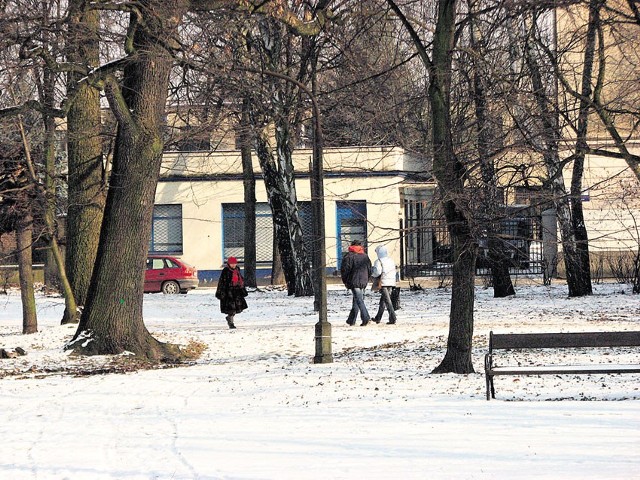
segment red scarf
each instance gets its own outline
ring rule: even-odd
[[[364,248],[360,245],[351,245],[353,246],[349,246],[348,251],[351,252],[359,254],[364,254]]]
[[[232,268],[232,274],[231,285],[235,287],[243,287],[243,279],[238,268]]]

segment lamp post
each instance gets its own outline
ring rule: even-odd
[[[320,118],[320,113],[314,96],[311,92],[307,92],[311,99],[314,113],[313,118],[314,133],[313,142],[313,151],[311,185],[312,202],[314,218],[314,267],[316,291],[315,299],[319,314],[319,319],[315,326],[315,350],[314,363],[332,363],[333,359],[331,346],[332,334],[332,328],[327,316],[326,261],[324,199],[323,174],[323,160],[322,156],[323,146],[323,139]]]
[[[327,318],[327,300],[326,275],[324,193],[323,178],[323,138],[320,117],[320,112],[314,94],[302,83],[286,75],[276,72],[244,68],[240,70],[276,77],[294,84],[308,95],[312,103],[314,133],[312,166],[310,180],[314,224],[313,255],[315,294],[315,302],[319,315],[319,319],[315,326],[315,350],[314,363],[332,363],[333,359],[331,346],[332,330]]]

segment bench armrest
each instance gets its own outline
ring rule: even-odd
[[[491,371],[493,367],[493,358],[491,353],[486,353],[484,361],[485,373],[487,373]]]

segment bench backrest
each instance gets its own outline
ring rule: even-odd
[[[569,333],[538,333],[516,334],[495,334],[490,331],[489,342],[489,353],[494,349],[552,348],[608,347],[640,346],[640,331],[629,331],[625,332],[591,332]]]

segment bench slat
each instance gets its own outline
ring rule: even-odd
[[[493,367],[486,373],[491,376],[500,375],[530,375],[537,374],[541,375],[548,374],[589,374],[630,373],[640,373],[640,365],[622,365],[614,364],[610,365],[600,364],[595,365],[567,365],[545,366],[525,366],[515,367],[511,366],[499,367]]]
[[[490,349],[513,349],[536,348],[550,348],[611,347],[640,346],[640,331],[630,331],[628,332],[591,332],[569,333],[509,334],[492,334],[490,337]]]

